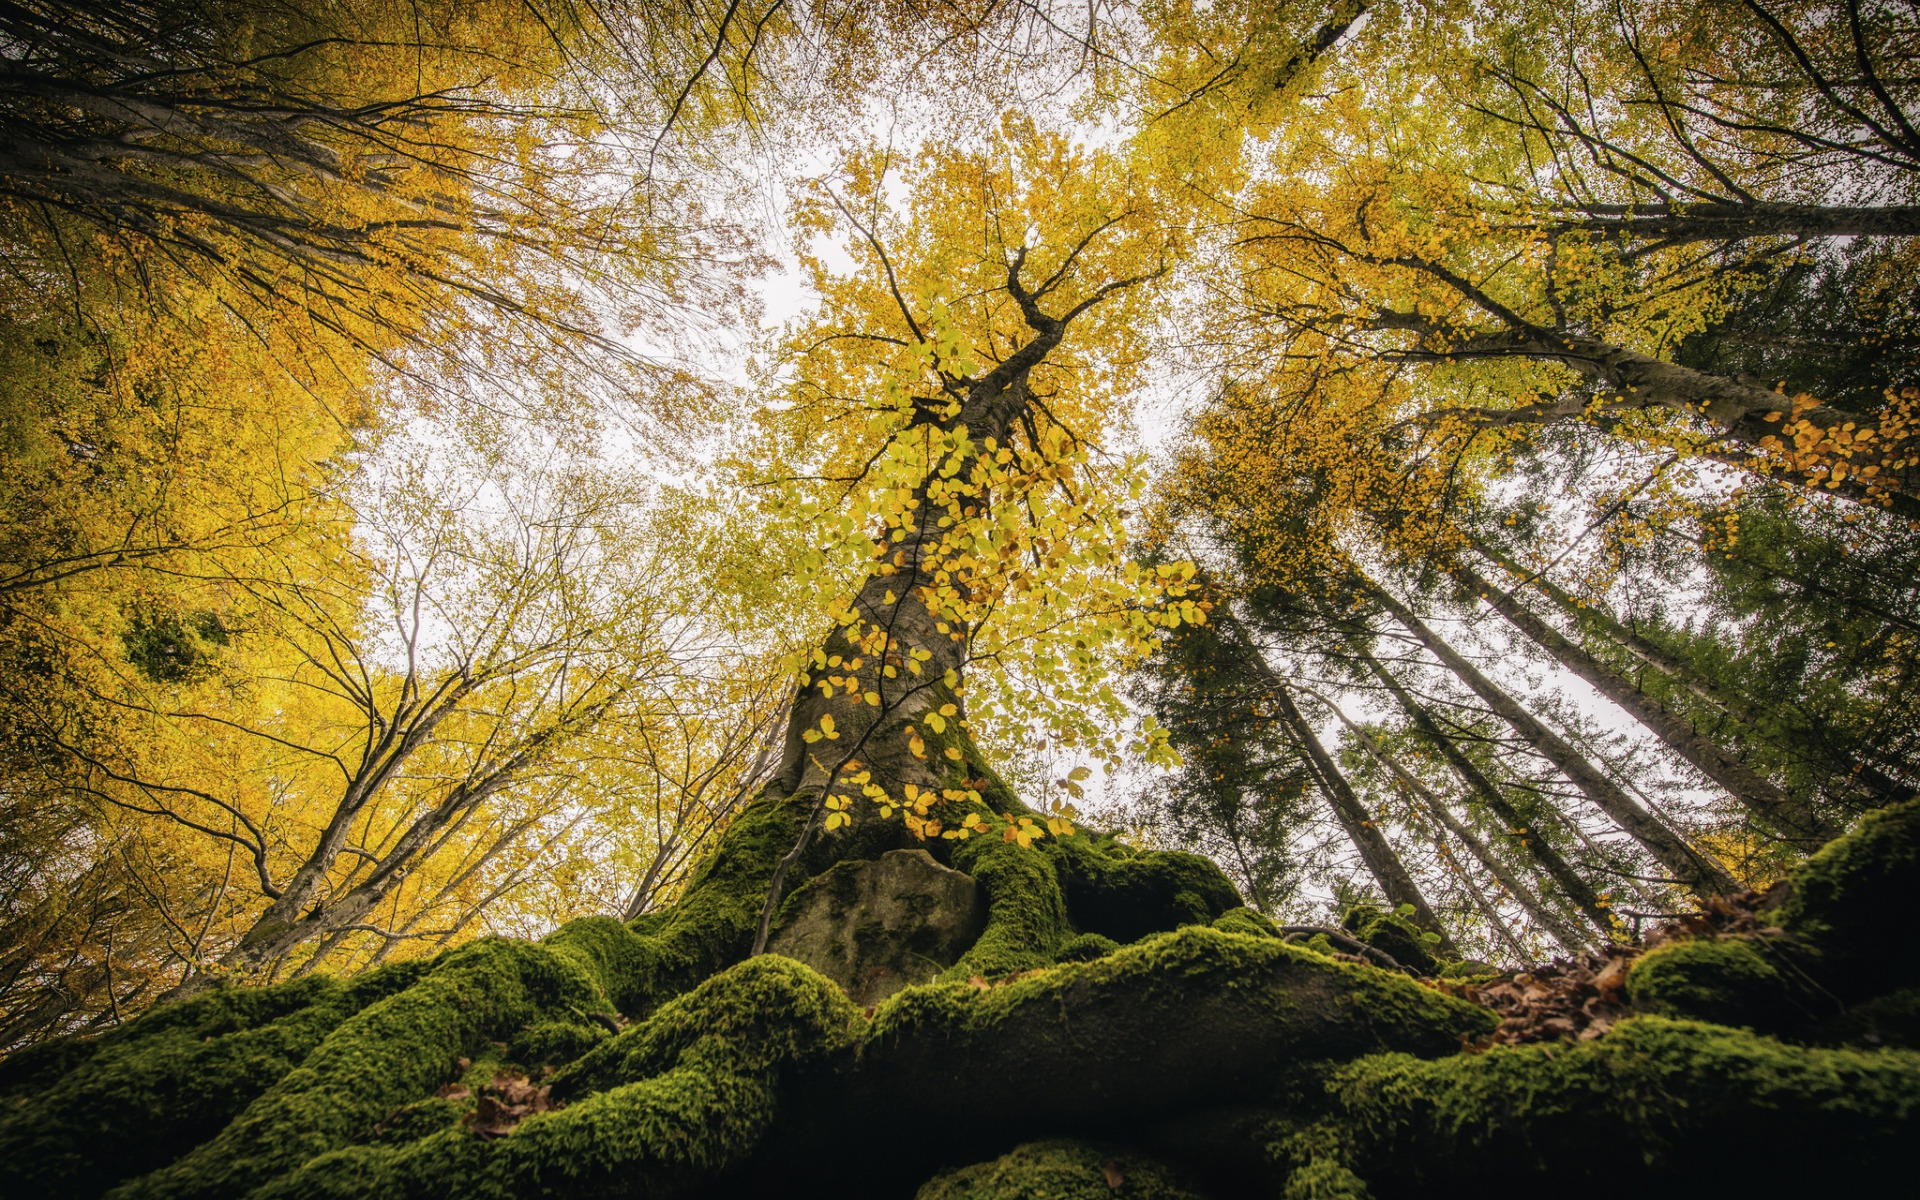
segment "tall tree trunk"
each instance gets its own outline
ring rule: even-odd
[[[1378,585],[1365,584],[1377,601],[1532,747],[1578,787],[1584,795],[1620,827],[1649,851],[1681,884],[1700,896],[1738,892],[1738,885],[1725,868],[1692,848],[1676,833],[1614,783],[1602,771],[1485,676],[1476,667],[1427,627],[1412,611]]]
[[[1228,632],[1261,677],[1289,735],[1307,757],[1324,798],[1392,906],[1412,906],[1414,923],[1441,938],[1440,947],[1450,953],[1455,952],[1454,944],[1388,840],[1338,768],[1295,703],[1287,684],[1275,673],[1240,623],[1217,608],[1213,620]]]
[[[1474,540],[1474,550],[1521,583],[1541,593],[1576,624],[1595,630],[1644,664],[1671,678],[1693,695],[1750,728],[1760,723],[1758,714],[1743,698],[1725,693],[1683,659],[1638,634],[1596,605],[1585,604],[1539,572],[1531,571],[1494,548]]]
[[[1809,804],[1778,787],[1646,694],[1625,678],[1521,604],[1511,593],[1500,590],[1466,564],[1454,567],[1450,574],[1470,593],[1489,603],[1501,616],[1573,674],[1579,676],[1659,738],[1667,747],[1738,800],[1755,815],[1783,835],[1810,848],[1823,843],[1839,832],[1815,814]]]
[[[1604,937],[1613,935],[1615,924],[1610,912],[1590,882],[1565,860],[1540,831],[1532,829],[1500,788],[1482,772],[1396,678],[1372,654],[1361,651],[1362,661],[1397,701],[1418,730],[1440,751],[1463,783],[1500,822],[1507,833],[1560,888],[1563,894],[1591,920]]]
[[[942,556],[957,552],[947,544],[950,504],[992,505],[990,496],[953,499],[948,479],[966,476],[971,458],[950,471],[933,472],[915,489],[909,522],[894,530],[875,572],[867,577],[803,674],[790,711],[782,756],[770,787],[787,796],[810,793],[814,807],[794,847],[777,865],[753,948],[762,953],[788,868],[803,854],[821,823],[824,803],[836,788],[855,790],[842,773],[864,770],[896,797],[909,785],[936,793],[979,765],[929,752],[922,731],[926,714],[952,704],[963,720],[964,704],[956,689],[968,661],[969,630],[938,612],[936,569],[944,572]],[[1062,276],[1057,275],[1035,294],[1021,280],[1024,250],[1008,265],[1007,290],[1019,306],[1033,336],[978,379],[950,381],[958,412],[945,416],[942,403],[919,404],[905,436],[920,432],[947,433],[964,426],[973,445],[1012,444],[1014,431],[1030,418],[1030,373],[1060,344],[1071,321],[1106,297],[1151,276],[1113,280],[1059,318],[1044,313],[1039,303]],[[869,827],[882,820],[875,805],[853,802],[847,814],[853,826]],[[808,742],[807,734],[825,731],[830,720],[832,735]]]
[[[1345,727],[1359,740],[1372,757],[1386,767],[1425,804],[1426,810],[1444,829],[1458,839],[1534,920],[1570,952],[1583,952],[1587,944],[1577,931],[1541,900],[1527,884],[1507,868],[1482,840],[1454,816],[1444,801],[1364,728],[1350,721],[1340,709],[1322,697]],[[1498,913],[1463,872],[1462,879],[1503,938],[1524,958],[1525,952],[1512,937]]]
[[[1752,730],[1763,727],[1762,715],[1743,698],[1721,687],[1682,658],[1643,637],[1598,606],[1584,604],[1539,572],[1530,571],[1493,547],[1474,541],[1476,551],[1514,578],[1537,590],[1577,624],[1596,631],[1639,661],[1674,680],[1689,693]],[[1880,803],[1892,803],[1908,798],[1913,792],[1872,764],[1836,747],[1822,756],[1878,795]]]

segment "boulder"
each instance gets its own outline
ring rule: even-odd
[[[929,982],[959,959],[978,937],[986,920],[986,905],[980,887],[970,875],[939,865],[925,849],[890,851],[876,859],[841,862],[801,888],[782,906],[780,921],[768,944],[768,951],[801,961],[841,985],[857,1004],[873,1005],[910,984]]]

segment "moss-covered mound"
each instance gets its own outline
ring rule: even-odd
[[[921,1188],[914,1200],[1111,1200],[1117,1193],[1139,1200],[1204,1200],[1199,1194],[1187,1188],[1167,1165],[1128,1151],[1066,1140],[1050,1140],[1020,1146],[1000,1158],[939,1175]]]
[[[780,1193],[958,1198],[1131,1195],[1425,1196],[1524,1184],[1570,1194],[1853,1186],[1909,1161],[1920,1136],[1920,1054],[1894,1048],[1920,1023],[1909,934],[1891,903],[1916,883],[1915,807],[1885,810],[1808,863],[1778,911],[1779,930],[1677,942],[1639,958],[1625,989],[1641,1014],[1585,1041],[1478,1049],[1497,1016],[1409,976],[1287,942],[1201,858],[1138,851],[1090,834],[1026,847],[997,839],[941,844],[939,853],[985,892],[986,928],[941,981],[904,990],[865,1015],[837,985],[790,958],[746,956],[775,861],[791,844],[811,797],[768,795],[741,816],[678,907],[638,922],[576,921],[539,944],[494,939],[346,982],[315,977],[273,987],[215,989],[97,1038],[40,1048],[0,1064],[0,1194],[61,1197],[747,1196]],[[811,853],[793,887],[850,854],[872,857],[890,848],[872,831]],[[1376,945],[1406,932],[1391,914],[1362,913],[1354,931]]]

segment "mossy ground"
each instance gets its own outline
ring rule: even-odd
[[[273,987],[215,989],[89,1041],[58,1044],[0,1063],[0,1193],[58,1197],[762,1195],[772,1188],[962,1200],[1050,1194],[1400,1196],[1528,1185],[1576,1194],[1861,1185],[1874,1172],[1909,1164],[1920,1135],[1920,1054],[1900,1049],[1920,1026],[1912,927],[1898,915],[1920,869],[1915,805],[1885,810],[1807,864],[1765,938],[1686,941],[1644,956],[1628,984],[1641,1015],[1588,1042],[1470,1051],[1495,1016],[1411,979],[1282,941],[1203,858],[1138,851],[1092,833],[1025,846],[986,837],[937,847],[984,888],[987,929],[942,981],[904,991],[864,1016],[835,985],[790,959],[746,957],[774,860],[790,846],[812,797],[768,794],[742,814],[675,909],[634,922],[576,921],[537,944],[495,938],[347,982],[315,977]],[[491,1136],[465,1122],[495,1071],[546,1082],[560,1105]],[[815,850],[794,883],[888,841],[884,829]],[[1407,932],[1381,913],[1361,914],[1355,932],[1377,946]]]

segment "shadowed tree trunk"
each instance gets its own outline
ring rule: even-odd
[[[1432,716],[1372,654],[1361,651],[1362,660],[1374,677],[1382,683],[1421,733],[1436,747],[1472,794],[1500,821],[1507,835],[1525,851],[1538,866],[1593,923],[1604,936],[1611,936],[1616,928],[1612,916],[1591,883],[1578,873],[1537,830],[1532,829],[1503,793],[1442,730]]]
[[[1320,742],[1311,725],[1297,707],[1287,683],[1276,674],[1238,619],[1217,608],[1213,619],[1239,648],[1264,682],[1267,693],[1290,736],[1308,758],[1315,779],[1332,812],[1391,905],[1412,907],[1414,923],[1440,938],[1440,949],[1453,954],[1453,942],[1389,841]]]
[[[1485,676],[1381,586],[1367,584],[1370,594],[1432,653],[1535,750],[1575,784],[1590,801],[1650,852],[1682,885],[1699,895],[1734,893],[1739,887],[1723,867],[1695,850],[1579,752]]]
[[[1596,604],[1584,604],[1540,572],[1528,570],[1498,550],[1476,541],[1473,548],[1523,585],[1535,589],[1577,625],[1593,630],[1644,664],[1669,677],[1694,696],[1752,730],[1763,726],[1762,715],[1743,697],[1717,685],[1678,656],[1635,632]],[[1852,779],[1857,779],[1885,803],[1907,798],[1913,791],[1870,763],[1838,749],[1828,748],[1821,754]]]
[[[1586,948],[1586,940],[1537,896],[1531,887],[1505,865],[1481,839],[1455,817],[1443,799],[1435,794],[1392,753],[1383,747],[1369,731],[1348,719],[1343,711],[1322,697],[1344,726],[1362,743],[1368,753],[1423,802],[1426,812],[1468,848],[1478,862],[1510,893],[1534,922],[1544,928],[1569,952],[1578,953]],[[1525,951],[1512,936],[1498,910],[1490,904],[1469,877],[1462,873],[1461,878],[1497,933],[1524,959]]]
[[[1453,568],[1452,575],[1469,594],[1484,601],[1567,670],[1581,678],[1655,734],[1672,751],[1713,781],[1778,832],[1810,848],[1829,840],[1838,831],[1817,816],[1806,802],[1789,794],[1658,703],[1584,649],[1522,605],[1511,593],[1499,590],[1470,567],[1463,565]]]

